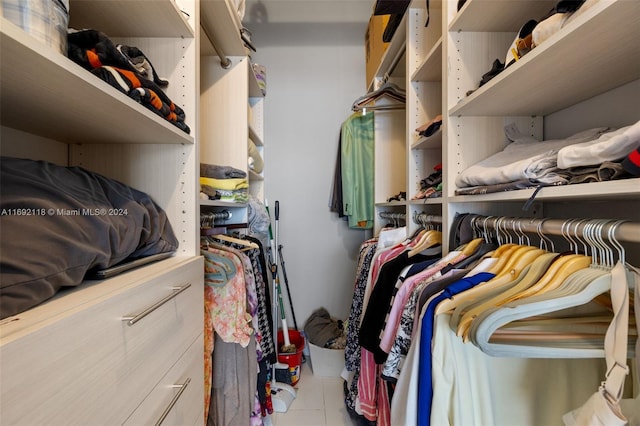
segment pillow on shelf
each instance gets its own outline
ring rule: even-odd
[[[63,167],[46,162],[6,157],[0,157],[0,164],[0,287],[0,319],[23,312],[50,298],[63,288],[81,285],[88,270],[107,268],[123,261],[177,250],[178,243],[165,212],[146,194],[117,181],[78,167]]]

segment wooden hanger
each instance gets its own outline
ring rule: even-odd
[[[458,250],[456,251],[460,251],[467,257],[468,257],[475,253],[484,240],[483,238],[476,238],[464,245]]]
[[[409,251],[408,256],[410,258],[429,248],[442,243],[442,233],[439,231],[429,230],[419,238],[413,248]]]
[[[542,337],[542,345],[550,348],[539,348],[539,352],[546,352],[556,354],[580,350],[589,339],[594,339],[598,333],[594,328],[582,333],[582,339],[577,341],[578,330],[570,329],[575,336],[568,336],[562,327],[566,325],[571,327],[582,318],[566,314],[565,308],[582,306],[599,298],[611,288],[615,272],[617,285],[626,278],[631,283],[638,275],[631,276],[624,268],[624,249],[613,237],[615,229],[621,222],[617,222],[609,231],[609,238],[618,251],[620,260],[614,264],[613,250],[605,245],[601,237],[604,222],[597,225],[591,241],[593,257],[571,253],[559,257],[549,266],[544,275],[531,286],[503,297],[503,305],[509,309],[499,308],[484,312],[474,322],[467,336],[480,346],[498,348],[503,352],[523,353],[523,347],[519,344],[512,346],[489,343],[489,338],[496,330],[508,324],[512,325],[502,338],[517,340],[524,338],[517,333],[517,328],[525,332],[524,340],[533,338],[526,327],[529,322],[536,325],[539,336],[549,335],[546,340]],[[581,321],[594,324],[599,320],[597,315],[587,314]],[[590,267],[593,259],[598,259],[595,267]],[[556,313],[560,316],[548,316],[544,314]],[[538,320],[539,315],[545,315],[542,319],[547,322]],[[596,256],[597,249],[605,250]],[[559,344],[550,344],[551,338]]]
[[[466,297],[461,300],[475,300],[480,301],[488,294],[492,294],[493,289],[508,288],[520,279],[522,279],[521,275],[525,269],[531,266],[535,259],[546,253],[546,251],[530,246],[519,247],[520,251],[510,257],[509,261],[503,271],[492,279],[463,293]],[[472,308],[461,316],[456,333],[460,336],[464,336],[472,319],[480,312],[493,305],[494,299],[489,299]]]
[[[583,255],[569,255],[562,256],[552,263],[548,271],[540,280],[530,287],[510,297],[505,303],[542,293],[558,288],[570,275],[579,270],[587,268],[592,262],[591,257]]]
[[[237,238],[231,236],[227,234],[219,234],[214,236],[215,238],[229,242],[235,243],[236,244],[245,246],[247,248],[239,249],[242,251],[253,249],[257,249],[260,247],[255,243],[250,241]]]

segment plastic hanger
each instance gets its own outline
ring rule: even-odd
[[[472,290],[479,289],[468,294],[457,303],[451,317],[450,322],[451,326],[456,330],[457,335],[462,336],[469,325],[476,316],[488,309],[495,306],[499,306],[503,296],[524,281],[535,279],[542,275],[549,265],[557,255],[553,253],[547,253],[541,250],[533,252],[528,252],[532,255],[532,259],[527,259],[530,263],[524,266],[519,274],[513,276],[507,279],[507,277],[496,279],[492,282],[491,280],[481,286],[477,286]]]
[[[579,270],[584,269],[594,263],[594,261],[591,256],[576,254],[559,257],[557,261],[552,264],[549,270],[539,281],[527,288],[523,287],[521,291],[515,292],[506,299],[505,304],[518,299],[544,293],[559,287],[570,275]],[[603,242],[598,241],[595,234],[593,236],[591,231],[592,227],[588,227],[585,231],[593,245],[596,248],[604,249],[603,256],[606,249]],[[574,243],[571,239],[572,233],[570,229],[572,221],[565,222],[567,227],[566,232],[563,226],[563,235]],[[576,223],[576,231],[573,236],[578,240],[577,229],[578,223]],[[574,244],[574,252],[578,251],[578,245]],[[585,253],[588,252],[585,245]]]
[[[499,279],[497,276],[487,282],[481,283],[466,291],[458,294],[454,297],[450,299],[442,301],[436,308],[436,314],[438,314],[449,311],[464,303],[469,300],[475,300],[486,291],[490,291],[494,287],[500,286],[511,281],[513,277],[507,274],[503,274]],[[494,271],[504,270],[516,249],[524,246],[508,243],[499,245],[492,256],[495,260],[486,272],[495,273]],[[499,243],[511,238],[508,234],[504,234],[502,229],[504,218],[499,218],[496,222],[496,237]],[[532,247],[527,247],[526,250],[535,249]]]
[[[522,230],[520,225],[516,226],[514,221],[511,226],[513,230],[518,232],[518,245],[503,253],[502,256],[508,256],[506,263],[503,261],[498,263],[499,268],[494,267],[489,271],[497,274],[494,278],[483,284],[475,287],[464,293],[460,298],[450,320],[451,326],[455,328],[457,336],[465,336],[468,328],[474,318],[485,310],[499,305],[504,294],[510,292],[515,287],[527,285],[534,280],[538,279],[548,267],[556,255],[547,253],[544,249],[531,246],[531,242]],[[496,235],[500,236],[500,231],[505,223],[506,219],[496,222]]]
[[[598,254],[592,257],[598,259],[598,263],[573,275],[565,284],[547,292],[511,302],[490,313],[477,324],[473,341],[486,353],[497,356],[556,357],[603,357],[602,332],[594,334],[593,325],[588,333],[584,333],[577,322],[603,322],[601,317],[570,318],[566,320],[554,321],[550,314],[566,312],[568,308],[583,307],[611,289],[612,279],[619,283],[621,279],[631,285],[635,278],[637,284],[638,274],[633,274],[624,267],[624,249],[614,237],[615,230],[621,222],[616,222],[609,230],[609,240],[618,249],[619,259],[612,269],[612,251],[607,252],[597,247],[598,241],[594,239]],[[538,345],[528,344],[506,344],[510,336],[517,342],[522,342],[523,337],[518,335],[518,325],[525,329],[538,326],[543,339],[529,338],[529,344],[538,341]],[[502,336],[501,343],[490,342],[490,337],[499,329],[508,330]],[[572,329],[576,332],[567,334],[558,334],[554,339],[544,338],[546,331],[546,336],[553,336],[556,330]],[[526,321],[546,314],[547,321]],[[601,235],[602,224],[598,224],[594,235]],[[552,326],[547,330],[543,329],[545,324]],[[590,276],[597,278],[586,279]],[[596,329],[601,331],[602,327]]]
[[[405,108],[406,98],[406,92],[398,87],[397,85],[387,82],[378,89],[368,93],[354,101],[352,108],[353,111],[364,111],[365,109],[377,110],[396,109]],[[382,98],[386,98],[392,101],[396,102],[389,105],[375,105],[375,102]]]
[[[472,322],[488,311],[518,299],[551,290],[559,286],[572,274],[577,271],[588,267],[592,262],[591,257],[577,254],[571,254],[559,255],[554,253],[552,254],[541,255],[533,260],[530,268],[518,279],[498,294],[492,296],[468,309],[459,320],[457,327],[457,334],[463,337],[464,341],[468,341]],[[574,246],[575,241],[572,240],[570,235],[565,233],[563,228],[563,234],[570,243],[570,247]],[[519,259],[524,262],[530,259],[523,257]],[[539,235],[541,228],[537,228]]]

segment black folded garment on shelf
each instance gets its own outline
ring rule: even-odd
[[[0,319],[23,312],[54,296],[61,288],[79,286],[90,270],[107,268],[129,259],[141,258],[159,253],[174,252],[179,246],[166,214],[147,194],[117,181],[79,167],[63,167],[48,162],[6,157],[0,157],[0,253]]]
[[[185,112],[177,105],[164,93],[163,88],[170,84],[167,80],[159,77],[150,61],[141,50],[134,46],[117,45],[105,34],[93,29],[71,32],[67,35],[67,57],[113,87],[122,92],[188,134],[191,130],[185,122]]]

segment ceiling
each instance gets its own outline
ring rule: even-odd
[[[357,23],[368,22],[376,0],[246,0],[244,22],[246,24],[301,23],[345,23],[352,22]]]

